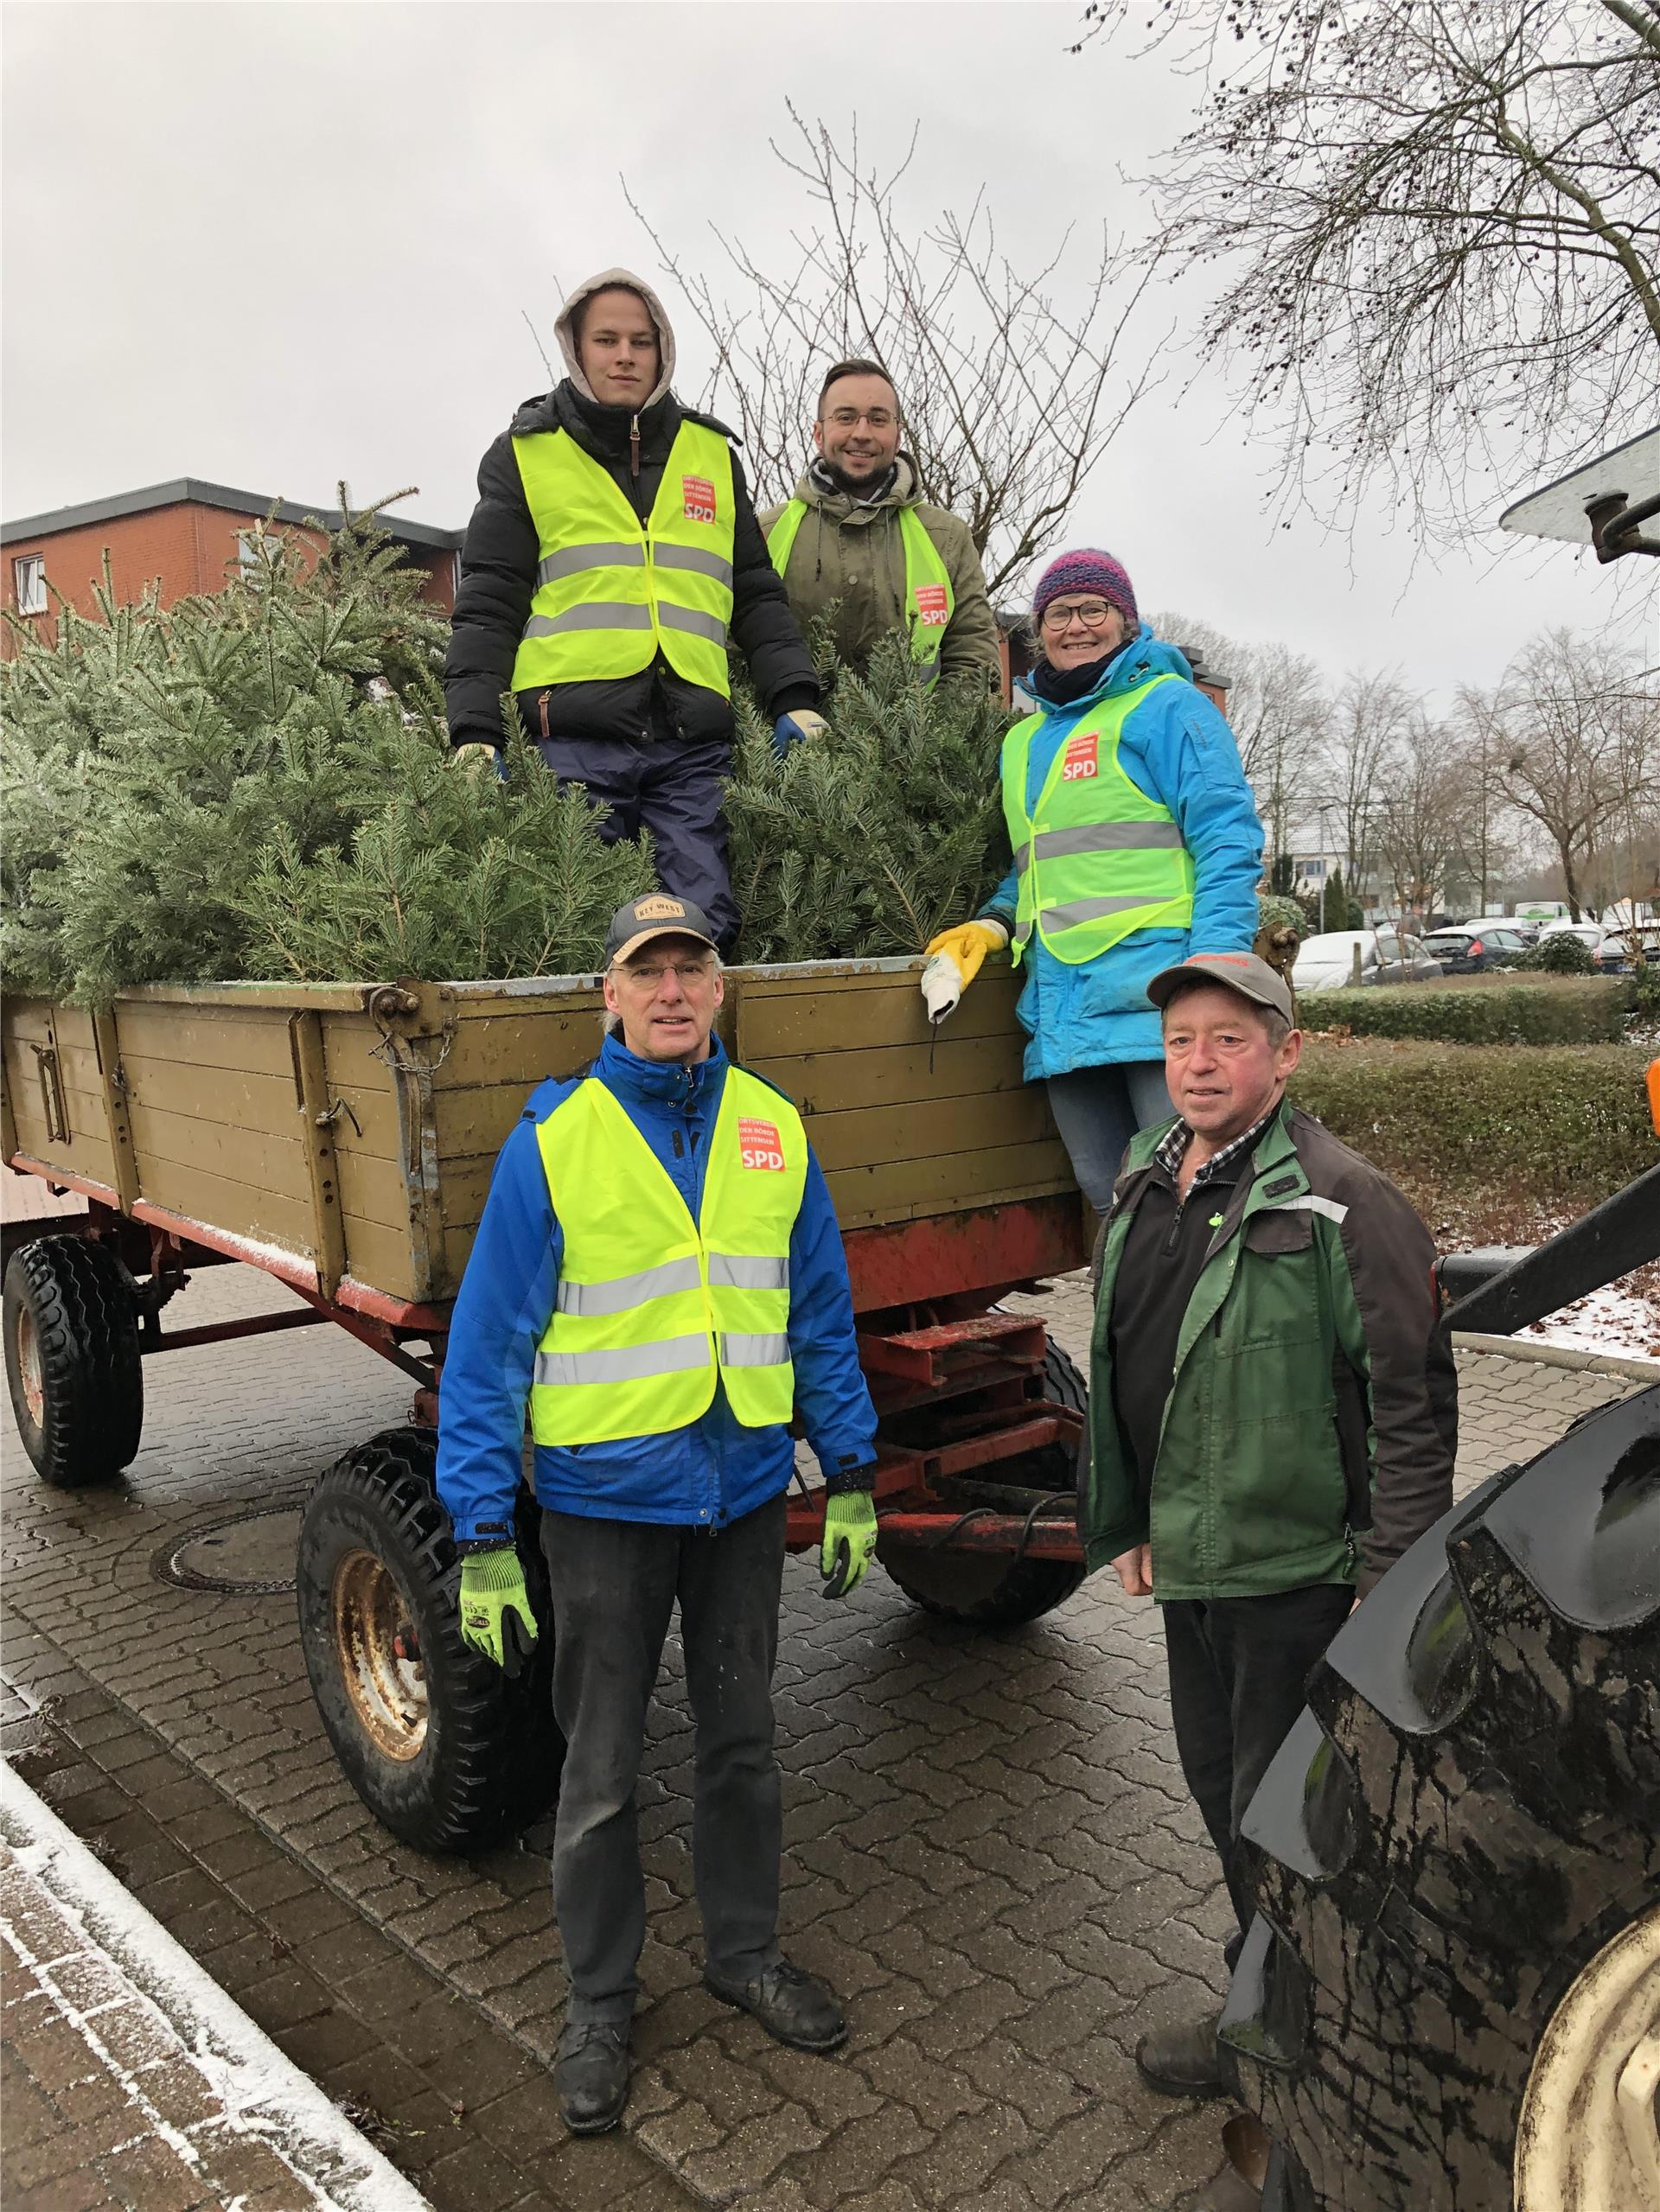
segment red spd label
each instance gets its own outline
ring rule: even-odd
[[[684,475],[682,479],[684,513],[688,520],[713,525],[717,518],[715,486],[710,480],[693,475]]]
[[[1094,779],[1098,775],[1098,733],[1088,732],[1074,736],[1069,742],[1063,759],[1061,780],[1064,782]]]
[[[747,1169],[782,1171],[787,1164],[776,1125],[765,1120],[740,1117],[737,1124],[741,1164]]]
[[[925,626],[945,626],[948,618],[948,594],[944,585],[917,585],[914,594],[920,622]]]

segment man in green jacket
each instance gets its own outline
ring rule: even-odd
[[[1178,1119],[1137,1135],[1127,1151],[1104,1232],[1092,1356],[1089,1463],[1080,1522],[1089,1566],[1112,1562],[1126,1594],[1157,1599],[1164,1614],[1174,1733],[1184,1774],[1220,1856],[1241,1928],[1227,1948],[1231,1968],[1253,1909],[1235,1851],[1242,1815],[1303,1704],[1306,1677],[1346,1616],[1394,1560],[1450,1508],[1456,1439],[1456,1374],[1438,1318],[1430,1234],[1389,1179],[1284,1097],[1302,1046],[1286,983],[1254,954],[1200,953],[1153,977],[1146,994],[1162,1010],[1166,1081]],[[1217,2012],[1143,2037],[1136,2058],[1148,2085],[1173,2095],[1218,2094]]]
[[[894,631],[907,636],[921,681],[963,678],[987,686],[1001,683],[999,635],[978,551],[967,526],[957,515],[924,502],[915,462],[900,447],[903,424],[897,393],[885,372],[873,360],[852,360],[835,363],[823,380],[813,434],[815,452],[790,501],[766,511],[759,518],[774,566],[783,579],[792,610],[802,627],[835,604],[833,638],[841,660],[862,673],[878,639]]]

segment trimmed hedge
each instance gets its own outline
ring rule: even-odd
[[[1310,992],[1299,1000],[1299,1022],[1311,1032],[1348,1029],[1352,1035],[1472,1044],[1587,1044],[1619,1042],[1632,1002],[1630,986],[1620,979],[1555,979],[1539,977],[1520,983],[1459,978],[1447,982]]]
[[[1562,1199],[1580,1214],[1660,1161],[1660,1146],[1650,1118],[1644,1081],[1648,1055],[1636,1047],[1608,1045],[1541,1049],[1316,1037],[1309,1041],[1290,1086],[1291,1097],[1338,1136],[1391,1176],[1458,1189],[1465,1194],[1522,1192],[1538,1199]]]

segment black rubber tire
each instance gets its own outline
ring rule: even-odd
[[[535,1505],[523,1489],[518,1501],[518,1546],[540,1634],[532,1658],[516,1681],[461,1641],[457,1611],[460,1565],[435,1486],[437,1431],[412,1426],[380,1433],[346,1455],[319,1478],[304,1508],[298,1545],[297,1590],[303,1649],[317,1708],[343,1771],[364,1802],[390,1833],[420,1850],[437,1854],[485,1850],[541,1816],[557,1799],[565,1746],[552,1712],[552,1629]],[[376,1743],[347,1687],[335,1624],[335,1576],[353,1554],[370,1552],[390,1575],[418,1638],[428,1703],[425,1739],[412,1758],[394,1756]]]
[[[1248,1810],[1244,1828],[1260,1907],[1235,1979],[1223,2030],[1245,2098],[1276,2139],[1264,2212],[1510,2212],[1517,2118],[1541,2037],[1563,1993],[1590,1960],[1651,1903],[1660,1881],[1660,1386],[1604,1407],[1525,1467],[1505,1469],[1418,1542],[1344,1627],[1310,1678],[1310,1701]]]
[[[16,1250],[6,1270],[3,1288],[4,1356],[12,1406],[25,1450],[42,1480],[57,1488],[77,1488],[116,1480],[139,1451],[144,1415],[143,1366],[131,1281],[114,1253],[83,1236],[57,1235],[34,1240]],[[30,1410],[20,1355],[20,1330],[33,1329],[42,1395],[39,1420]]]
[[[1080,1587],[1087,1573],[1082,1564],[1038,1559],[1006,1561],[996,1555],[935,1550],[884,1540],[878,1541],[878,1559],[891,1579],[913,1603],[934,1616],[985,1629],[1026,1625],[1063,1603]],[[1048,1447],[1025,1458],[1002,1464],[987,1475],[1024,1487],[1073,1491],[1076,1475],[1071,1456],[1060,1447]],[[1051,1342],[1047,1348],[1038,1395],[1081,1413],[1088,1413],[1087,1380],[1069,1355]]]

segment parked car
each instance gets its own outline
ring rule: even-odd
[[[1550,938],[1561,934],[1573,934],[1585,943],[1594,957],[1608,932],[1599,923],[1591,922],[1575,922],[1560,919],[1547,923],[1542,930],[1539,941],[1542,945]]]
[[[1428,947],[1427,940],[1408,936],[1401,939],[1404,973],[1401,979],[1414,982],[1438,979],[1445,972],[1440,959]]]
[[[1353,983],[1356,950],[1360,952],[1360,983],[1367,986],[1418,979],[1405,946],[1415,940],[1403,940],[1395,931],[1382,928],[1325,934],[1307,939],[1299,947],[1292,972],[1293,986],[1300,992],[1343,988]]]
[[[1609,974],[1624,974],[1635,972],[1639,949],[1644,966],[1660,966],[1660,930],[1625,930],[1609,933],[1593,955],[1599,972]]]
[[[1440,963],[1441,971],[1448,975],[1473,974],[1514,965],[1529,949],[1527,941],[1509,926],[1472,922],[1460,927],[1434,932],[1424,940],[1424,950]]]
[[[1489,929],[1507,931],[1519,937],[1527,947],[1531,947],[1537,940],[1542,926],[1538,921],[1496,914],[1484,914],[1459,923],[1448,923],[1446,927],[1465,928],[1479,934]]]

